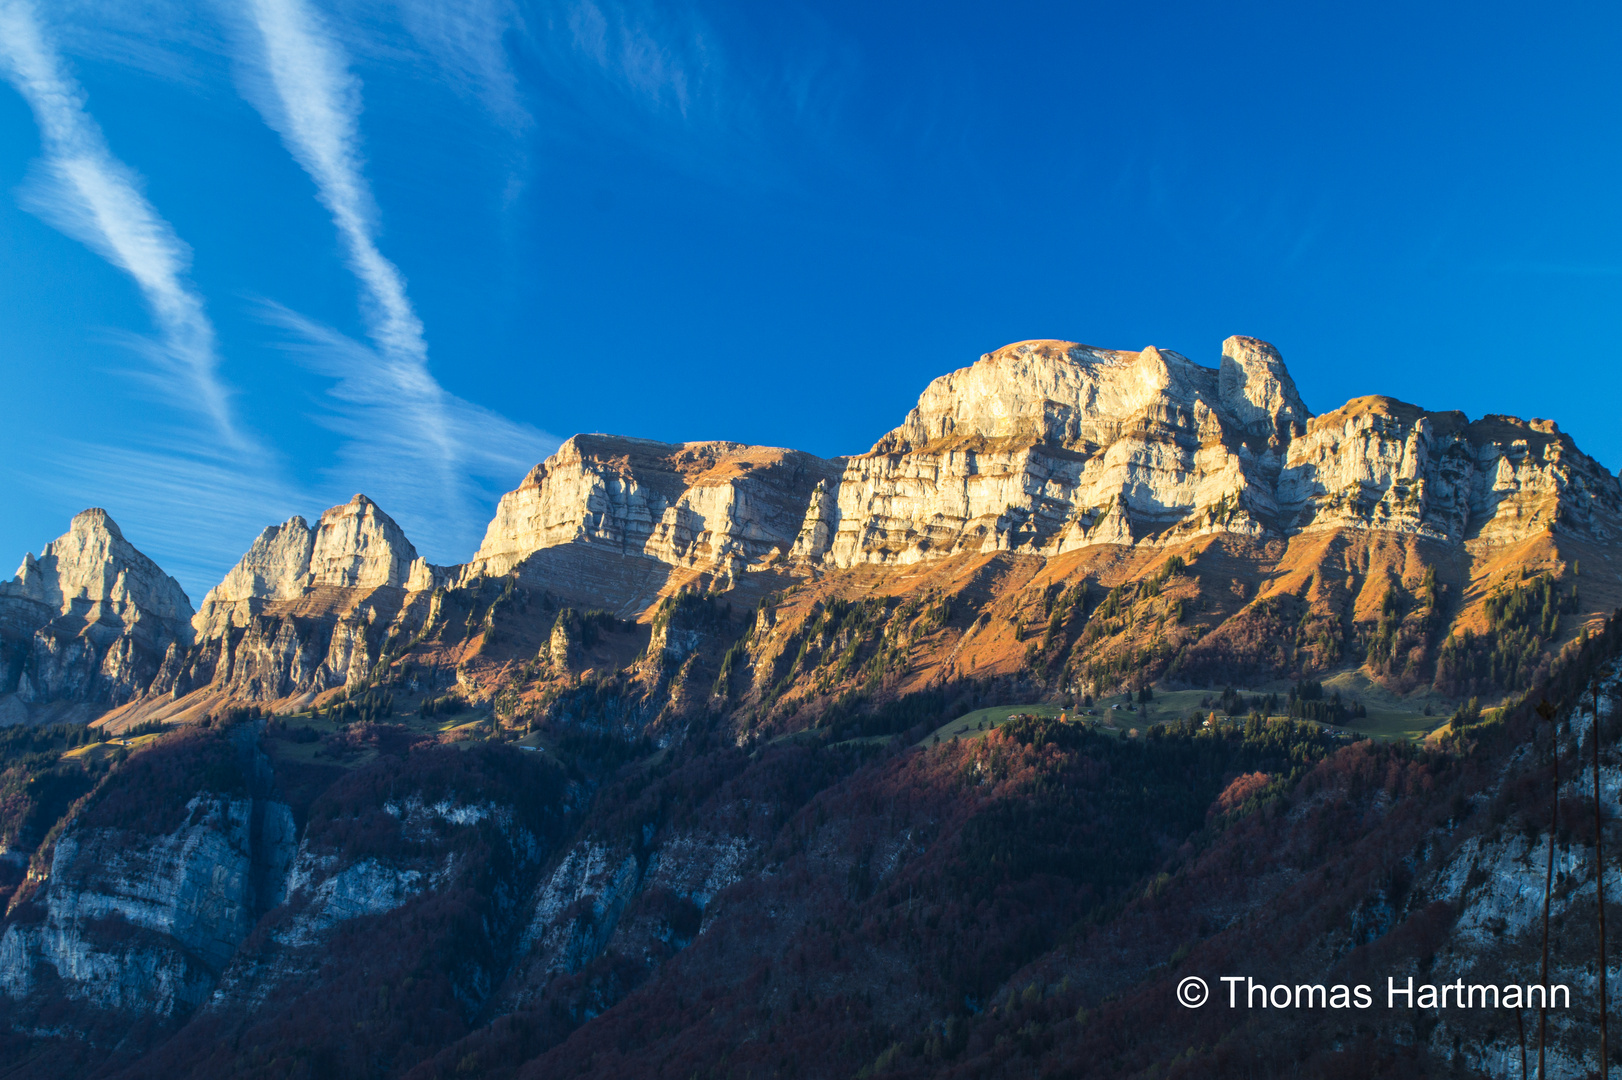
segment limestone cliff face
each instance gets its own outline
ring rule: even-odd
[[[581,971],[608,949],[653,969],[688,944],[700,932],[705,914],[717,894],[743,878],[759,856],[758,845],[746,836],[687,831],[654,838],[639,855],[627,846],[588,840],[575,845],[542,877],[527,905],[528,920],[517,942],[514,967],[499,1001],[504,1008],[515,1008],[543,998],[556,979]]]
[[[268,604],[257,614],[242,616],[242,625],[224,625],[189,649],[172,648],[151,683],[150,693],[177,698],[206,687],[244,701],[270,701],[365,683],[390,639],[409,635],[421,626],[429,608],[429,595],[383,586],[374,589],[323,587],[306,590],[298,599]]]
[[[847,464],[834,495],[820,494],[806,516],[795,555],[841,567],[865,563],[909,563],[954,553],[1017,550],[1048,556],[1095,544],[1161,543],[1212,532],[1280,535],[1334,528],[1393,530],[1447,541],[1515,542],[1553,527],[1604,541],[1622,529],[1622,487],[1549,422],[1493,416],[1471,423],[1459,412],[1433,413],[1386,398],[1362,398],[1315,420],[1305,407],[1276,349],[1253,338],[1233,337],[1224,342],[1219,369],[1208,369],[1169,351],[1115,352],[1062,342],[1037,341],[1008,346],[930,384],[904,423]]]
[[[408,633],[420,626],[428,604],[423,592],[443,583],[445,572],[422,559],[397,524],[368,497],[358,494],[349,503],[326,510],[313,528],[299,516],[265,530],[221,583],[208,593],[194,621],[197,646],[171,648],[151,683],[151,692],[177,697],[209,685],[235,698],[263,702],[365,681],[390,635]]]
[[[815,487],[837,475],[837,465],[801,452],[723,442],[672,444],[602,435],[576,435],[531,472],[519,488],[503,497],[469,570],[486,575],[504,575],[539,550],[578,544],[615,555],[644,557],[666,565],[731,574],[786,558],[799,534]]]
[[[266,528],[221,583],[207,594],[193,623],[199,640],[217,636],[228,626],[245,626],[250,616],[261,613],[269,604],[300,599],[306,592],[321,587],[350,588],[407,587],[417,563],[419,575],[430,572],[398,525],[366,496],[358,494],[347,504],[326,510],[313,528],[297,515],[281,525]]]
[[[462,567],[430,566],[383,511],[363,495],[325,512],[313,527],[298,517],[266,530],[201,605],[192,648],[182,630],[153,639],[109,627],[161,622],[184,605],[159,588],[161,574],[136,554],[117,554],[90,516],[0,594],[0,633],[27,635],[73,605],[76,619],[99,628],[76,636],[44,635],[11,677],[21,693],[96,694],[118,701],[144,689],[177,697],[206,685],[246,700],[274,700],[366,682],[391,642],[417,641],[441,611],[440,595],[514,575],[547,601],[637,618],[679,587],[725,591],[757,571],[781,571],[794,578],[874,564],[909,565],[952,555],[1006,552],[1052,557],[1088,548],[1168,545],[1215,533],[1275,539],[1340,529],[1397,533],[1452,545],[1510,545],[1552,531],[1606,544],[1622,534],[1622,485],[1547,421],[1434,413],[1387,398],[1361,398],[1317,418],[1305,407],[1277,349],[1255,338],[1230,337],[1213,368],[1167,350],[1113,351],[1057,340],[1008,345],[930,383],[904,421],[863,455],[829,461],[800,452],[725,442],[664,443],[605,435],[575,435],[501,499],[477,553]]]
[[[186,804],[187,820],[173,832],[155,837],[107,828],[70,828],[57,842],[42,900],[43,916],[38,921],[12,920],[0,940],[0,993],[23,1000],[41,988],[42,973],[54,976],[46,990],[100,1009],[142,1013],[164,1018],[190,1011],[203,1001],[262,911],[280,902],[295,843],[294,820],[287,805],[198,793]]]
[[[74,518],[67,533],[46,545],[38,558],[27,554],[14,579],[0,584],[0,694],[14,692],[25,702],[72,701],[119,702],[142,693],[170,644],[187,645],[192,640],[190,602],[178,583],[126,540],[112,518],[102,509],[89,509]]]
[[[837,526],[823,555],[834,565],[912,561],[964,551],[1025,550],[1048,555],[1095,543],[1126,543],[1170,529],[1187,536],[1214,529],[1254,534],[1275,511],[1273,485],[1291,434],[1303,429],[1308,414],[1274,349],[1250,338],[1229,338],[1219,370],[1208,369],[1170,351],[1116,352],[1063,342],[1035,341],[1008,346],[930,384],[904,423],[847,465],[837,492]]]
[[[1603,542],[1615,539],[1622,524],[1622,492],[1615,477],[1581,451],[1552,422],[1491,415],[1471,423],[1459,412],[1431,413],[1386,397],[1364,397],[1310,422],[1308,433],[1292,442],[1279,488],[1279,502],[1295,528],[1307,531],[1340,527],[1385,529],[1452,542],[1514,543],[1551,528]]]

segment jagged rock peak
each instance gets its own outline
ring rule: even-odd
[[[208,592],[193,623],[200,638],[212,637],[231,625],[245,625],[246,619],[270,603],[296,599],[312,588],[327,586],[346,588],[406,587],[413,579],[413,564],[422,563],[420,578],[428,569],[395,521],[364,494],[357,494],[346,504],[327,509],[313,528],[300,515],[264,530],[218,586]]]
[[[166,649],[192,642],[192,605],[181,586],[126,540],[105,510],[95,508],[76,515],[68,532],[45,546],[38,558],[27,554],[14,581],[0,582],[0,653],[5,667],[0,673],[0,695],[14,693],[21,702],[122,702],[145,691]]]
[[[1215,413],[1238,428],[1257,434],[1302,430],[1310,417],[1276,349],[1254,338],[1232,337],[1225,342],[1219,369],[1206,368],[1173,351],[1150,347],[1137,352],[1110,350],[1069,342],[1040,339],[1016,343],[982,356],[977,363],[931,381],[902,425],[877,442],[872,453],[908,452],[941,440],[1016,439],[1071,445],[1106,445],[1118,437],[1123,425],[1142,419],[1158,419],[1169,407],[1194,414]]]
[[[37,559],[31,553],[25,556],[13,581],[0,583],[0,597],[32,601],[65,616],[78,608],[108,608],[116,617],[133,608],[145,615],[183,627],[192,616],[192,604],[180,585],[126,539],[109,514],[102,508],[90,508],[73,517],[69,531],[46,545]]]
[[[1224,340],[1219,371],[1219,392],[1223,403],[1245,426],[1259,425],[1264,429],[1274,429],[1284,424],[1296,431],[1304,431],[1311,414],[1304,405],[1278,351],[1271,344],[1254,338],[1236,335]]]
[[[311,554],[312,584],[351,587],[405,586],[411,572],[411,565],[418,557],[415,549],[395,522],[364,494],[356,494],[347,504],[329,509],[321,515]]]

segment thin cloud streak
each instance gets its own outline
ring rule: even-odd
[[[318,199],[328,209],[363,293],[362,313],[372,345],[367,346],[284,308],[267,305],[266,318],[290,333],[292,349],[308,366],[336,380],[328,393],[329,411],[317,418],[345,437],[336,474],[364,486],[423,546],[442,554],[463,547],[483,525],[478,506],[490,500],[479,478],[497,477],[507,485],[557,444],[547,436],[447,393],[430,372],[424,328],[409,299],[404,276],[378,247],[379,211],[366,180],[359,128],[362,94],[341,47],[305,0],[251,0],[248,10],[258,37],[261,84],[250,87],[250,98],[316,185]]]
[[[252,15],[263,44],[262,61],[274,98],[257,104],[293,156],[316,183],[319,200],[328,208],[348,252],[351,268],[367,291],[369,332],[384,351],[422,367],[420,374],[407,378],[405,388],[431,396],[438,388],[426,371],[427,348],[421,323],[408,300],[404,278],[396,267],[380,253],[375,240],[378,211],[362,173],[358,119],[361,107],[360,87],[336,45],[303,0],[251,0]]]
[[[488,518],[473,511],[473,504],[486,506],[556,448],[557,440],[539,430],[442,391],[431,400],[401,398],[391,365],[376,347],[358,341],[276,304],[266,304],[260,309],[263,319],[287,333],[285,348],[305,366],[334,381],[316,421],[345,437],[364,430],[365,439],[345,438],[329,482],[363,490],[397,520],[419,551],[463,561],[471,556]],[[457,513],[444,514],[444,491],[437,473],[427,468],[420,430],[432,421],[456,449],[458,470]]]
[[[528,31],[515,0],[463,0],[451,5],[438,0],[340,0],[340,9],[346,13],[350,26],[368,26],[370,34],[349,34],[353,48],[375,42],[376,28],[391,21],[385,16],[390,11],[415,44],[414,52],[424,54],[439,67],[446,85],[456,93],[479,101],[498,125],[517,136],[532,128],[533,119],[524,100],[524,92],[508,55],[505,40],[510,33],[522,38]],[[419,56],[410,57],[420,68]]]
[[[243,451],[253,444],[234,424],[227,390],[219,379],[215,332],[203,302],[187,281],[191,252],[141,192],[141,177],[111,153],[101,129],[86,108],[86,96],[48,40],[30,0],[0,0],[0,68],[29,104],[43,139],[44,159],[24,206],[128,274],[137,284],[152,313],[162,341],[144,351],[156,365],[167,401],[206,418],[226,445]]]
[[[36,486],[69,514],[92,504],[107,509],[129,540],[180,582],[195,607],[249,546],[263,528],[297,513],[308,515],[315,498],[267,474],[244,469],[235,459],[197,453],[177,442],[141,447],[65,441],[42,451],[43,470],[18,475],[18,481]]]

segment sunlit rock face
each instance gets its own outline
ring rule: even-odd
[[[784,559],[795,545],[815,488],[838,474],[837,464],[795,451],[723,442],[671,444],[612,436],[579,435],[567,440],[554,455],[536,467],[519,488],[503,497],[469,570],[488,575],[505,574],[538,550],[577,544],[624,556],[643,556],[663,564],[727,574]]]
[[[245,624],[247,617],[261,610],[265,602],[298,598],[309,585],[309,569],[315,534],[302,517],[295,516],[283,524],[266,528],[224,579],[205,596],[194,622],[198,638],[203,639],[215,636],[226,627]]]
[[[45,546],[38,558],[26,555],[15,578],[0,586],[0,694],[15,692],[25,702],[57,701],[120,702],[144,691],[169,645],[191,643],[191,603],[178,583],[126,540],[106,510],[89,509],[74,517],[68,532]]]
[[[1471,423],[1459,412],[1432,413],[1386,397],[1363,397],[1312,421],[1306,434],[1292,442],[1279,487],[1279,502],[1294,529],[1315,530],[1341,527],[1386,529],[1452,542],[1514,543],[1551,529],[1600,541],[1615,539],[1622,516],[1622,496],[1616,478],[1584,453],[1550,421],[1490,415]]]
[[[349,503],[326,510],[313,528],[300,516],[264,530],[220,584],[207,594],[193,623],[199,639],[215,637],[229,626],[246,626],[248,618],[275,602],[297,600],[310,590],[323,586],[350,588],[406,587],[417,563],[419,576],[432,573],[396,523],[366,496],[357,494]]]
[[[841,567],[865,563],[908,563],[960,552],[1015,550],[1050,556],[1094,544],[1164,543],[1212,532],[1283,535],[1331,528],[1384,529],[1447,541],[1516,542],[1553,527],[1603,540],[1615,536],[1622,507],[1617,480],[1548,422],[1490,416],[1471,423],[1458,412],[1433,413],[1386,398],[1362,398],[1317,419],[1304,406],[1276,348],[1255,338],[1231,337],[1224,343],[1218,369],[1207,368],[1170,351],[1117,352],[1051,340],[1010,345],[930,384],[902,425],[878,441],[869,453],[849,459],[835,492],[819,495],[807,516],[795,554]]]
[[[323,513],[316,529],[310,556],[311,585],[362,588],[403,587],[407,582],[418,553],[394,521],[365,496],[357,494],[348,504],[331,508]]]
[[[1057,341],[1031,341],[1008,346],[930,384],[902,425],[878,441],[870,452],[850,460],[838,488],[838,527],[827,549],[827,560],[840,567],[865,562],[906,562],[962,551],[1024,550],[1050,555],[1094,543],[1127,543],[1172,529],[1181,537],[1214,530],[1254,533],[1275,512],[1274,487],[1284,448],[1309,417],[1275,349],[1252,338],[1229,338],[1219,370],[1203,367],[1176,353],[1154,348],[1124,353]]]
[[[358,494],[347,503],[325,511],[313,527],[300,516],[264,530],[220,584],[208,592],[194,621],[196,647],[171,649],[150,685],[151,693],[179,697],[205,686],[245,700],[271,700],[365,682],[389,634],[419,627],[426,602],[410,603],[410,593],[429,591],[443,583],[446,571],[423,560],[395,521],[366,496]]]
[[[1622,534],[1622,487],[1549,421],[1433,412],[1384,397],[1359,398],[1319,417],[1307,410],[1277,348],[1256,338],[1227,338],[1213,367],[1153,346],[1131,353],[1051,340],[1010,344],[928,384],[902,423],[860,456],[827,460],[796,451],[726,442],[665,443],[609,435],[575,435],[500,500],[477,553],[463,566],[439,567],[422,559],[394,521],[364,495],[325,512],[313,526],[298,516],[264,531],[203,603],[191,626],[160,633],[186,598],[92,511],[0,595],[0,636],[11,642],[0,674],[20,696],[127,698],[144,690],[176,698],[206,686],[254,702],[364,685],[392,642],[418,641],[442,624],[448,593],[471,641],[479,632],[464,609],[478,591],[513,576],[543,602],[636,618],[676,589],[723,592],[750,581],[777,589],[775,571],[794,578],[877,564],[909,565],[963,553],[1014,552],[1048,558],[1099,546],[1170,546],[1215,533],[1270,540],[1333,530],[1380,531],[1451,545],[1493,546],[1556,533],[1605,543]],[[73,605],[83,632],[34,636]]]

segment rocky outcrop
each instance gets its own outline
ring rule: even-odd
[[[387,586],[369,589],[328,587],[310,589],[297,599],[268,605],[261,613],[244,617],[243,625],[225,625],[190,649],[172,648],[150,684],[150,693],[177,698],[206,687],[238,700],[265,702],[366,683],[387,645],[417,631],[429,614],[430,596]]]
[[[1490,415],[1472,423],[1459,412],[1432,413],[1393,399],[1375,396],[1358,399],[1310,422],[1307,433],[1291,443],[1279,486],[1279,503],[1292,529],[1374,528],[1419,535],[1447,542],[1513,543],[1553,529],[1605,543],[1622,534],[1622,494],[1616,478],[1584,453],[1550,421]]]
[[[38,557],[26,555],[15,579],[0,584],[0,694],[15,692],[23,702],[73,701],[119,703],[144,693],[170,645],[186,646],[192,641],[191,604],[178,583],[126,540],[106,511],[92,508],[74,517],[68,532],[46,546]]]
[[[368,497],[358,494],[346,504],[326,510],[312,527],[300,516],[264,530],[220,584],[208,593],[194,621],[196,646],[171,648],[150,683],[150,693],[177,698],[206,686],[239,700],[270,701],[365,682],[390,638],[409,634],[420,628],[429,608],[427,593],[446,583],[446,571],[424,561],[396,523]]]
[[[372,589],[382,587],[403,588],[413,581],[413,574],[431,587],[433,569],[416,552],[396,523],[366,496],[357,493],[349,503],[325,511],[314,528],[297,515],[281,525],[266,528],[221,583],[207,594],[193,623],[199,640],[219,636],[228,626],[246,626],[250,618],[276,602],[296,600],[321,587]]]
[[[294,850],[294,821],[287,805],[199,793],[186,804],[186,822],[168,834],[150,837],[113,828],[69,829],[56,843],[38,921],[12,920],[0,941],[0,991],[13,999],[27,999],[49,972],[51,991],[102,1010],[134,1012],[165,1018],[190,1011],[205,999],[237,948],[263,911],[282,901],[282,887]]]
[[[1057,341],[1025,342],[999,349],[970,367],[932,381],[902,425],[880,440],[869,453],[849,460],[837,492],[837,525],[824,557],[835,566],[913,561],[965,551],[1023,550],[1050,555],[1096,543],[1126,543],[1172,530],[1185,537],[1213,530],[1256,533],[1274,510],[1273,485],[1288,441],[1309,415],[1271,346],[1241,337],[1226,342],[1221,371],[1202,367],[1171,351],[1117,352]]]
[[[794,451],[724,442],[664,443],[605,435],[576,435],[502,498],[478,550],[465,566],[427,564],[388,516],[364,495],[325,512],[313,527],[298,517],[266,530],[204,602],[194,621],[196,648],[179,635],[150,644],[142,637],[43,635],[24,666],[9,657],[15,686],[123,699],[144,688],[175,697],[207,685],[246,700],[273,700],[366,682],[391,642],[419,641],[441,612],[444,591],[473,590],[514,575],[551,610],[564,606],[643,618],[661,598],[682,590],[726,592],[764,570],[747,602],[787,580],[874,564],[911,565],[957,554],[1016,553],[1048,558],[1091,548],[1171,545],[1214,534],[1265,540],[1340,530],[1393,533],[1449,545],[1501,546],[1556,532],[1606,544],[1622,534],[1622,484],[1548,421],[1431,412],[1387,398],[1360,398],[1317,418],[1306,408],[1278,351],[1265,341],[1235,336],[1224,342],[1215,368],[1155,347],[1127,353],[1054,340],[1008,345],[930,383],[904,421],[863,455],[830,461]],[[0,625],[35,626],[54,608],[40,568],[26,563]],[[560,673],[575,663],[568,641],[550,641],[533,656]],[[483,631],[466,621],[466,641]]]
[[[531,899],[529,919],[517,942],[517,964],[501,1001],[509,1008],[535,1000],[558,977],[579,972],[610,950],[651,968],[661,964],[700,933],[706,909],[719,892],[743,879],[758,857],[758,846],[745,837],[683,831],[656,841],[639,853],[627,847],[586,840],[572,847],[544,876]]]
[[[520,938],[519,953],[546,974],[578,970],[600,953],[613,934],[623,909],[637,893],[642,877],[642,867],[630,849],[616,849],[600,843],[584,843],[569,851],[541,884],[534,898],[530,920]]]
[[[586,546],[607,554],[729,575],[785,559],[800,532],[815,488],[838,474],[838,464],[795,451],[722,442],[670,444],[611,436],[576,435],[530,473],[518,489],[504,496],[468,571],[486,575],[505,575],[536,552],[565,545]]]
[[[1095,544],[1163,543],[1213,532],[1280,536],[1331,528],[1384,529],[1448,541],[1514,542],[1555,527],[1603,542],[1622,529],[1622,486],[1548,422],[1489,416],[1472,424],[1460,413],[1433,413],[1386,398],[1363,398],[1316,420],[1306,409],[1276,349],[1254,338],[1234,337],[1224,342],[1219,369],[1208,369],[1170,351],[1116,352],[1063,342],[1037,341],[1008,346],[930,384],[903,424],[846,464],[833,509],[824,497],[808,512],[795,554],[843,567],[864,563],[909,563],[959,552],[1024,551],[1048,557]]]

